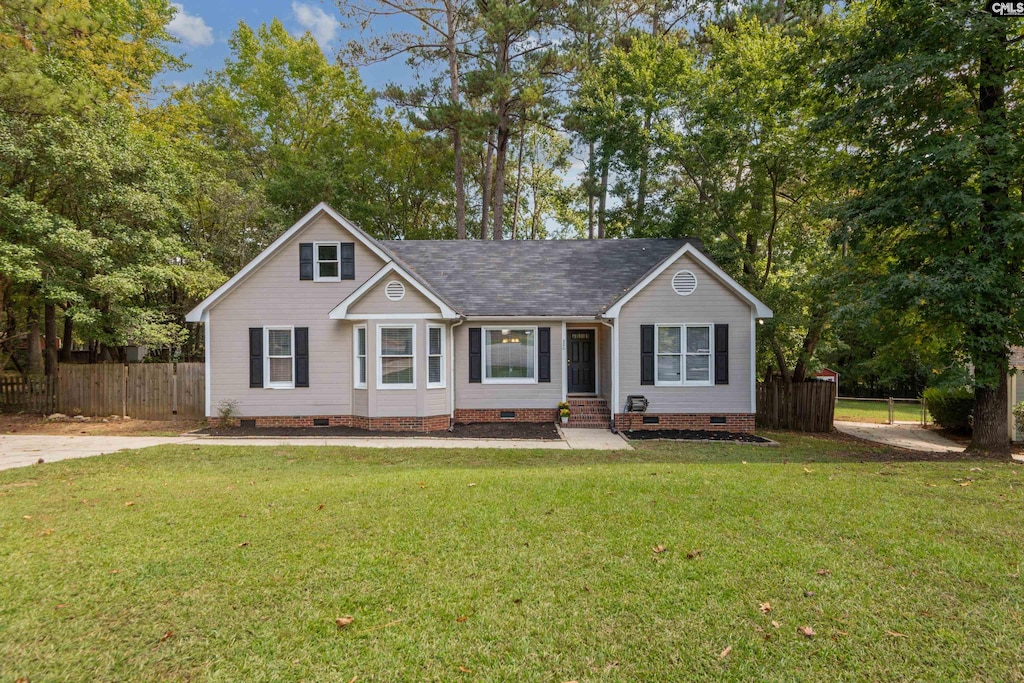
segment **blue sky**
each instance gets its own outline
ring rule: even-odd
[[[229,54],[228,39],[241,20],[253,27],[269,22],[275,17],[281,20],[287,29],[297,35],[307,31],[315,37],[329,58],[333,59],[337,49],[352,40],[361,38],[358,27],[350,28],[343,26],[341,15],[335,3],[316,0],[213,0],[176,0],[171,3],[179,11],[167,28],[180,42],[176,47],[190,66],[186,71],[167,74],[160,78],[160,84],[177,85],[200,80],[207,71],[219,69]],[[401,82],[411,79],[411,72],[400,57],[388,63],[361,67],[359,70],[366,85],[371,88],[379,88],[389,82]]]

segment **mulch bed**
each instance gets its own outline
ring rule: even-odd
[[[268,437],[272,438],[297,437],[419,437],[489,439],[546,440],[559,440],[559,435],[553,423],[538,423],[509,422],[495,423],[457,424],[452,431],[445,430],[430,432],[390,431],[374,431],[350,427],[337,426],[321,427],[208,427],[197,431],[198,434],[223,437]]]
[[[769,440],[752,434],[723,431],[665,429],[657,430],[636,430],[623,432],[628,439],[635,440],[649,440],[653,439],[662,440],[695,441],[720,441],[750,443],[773,443]]]

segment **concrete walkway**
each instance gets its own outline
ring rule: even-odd
[[[449,449],[472,448],[531,449],[567,450],[572,449],[611,450],[633,450],[622,437],[605,430],[577,429],[563,429],[563,440],[465,439],[457,438],[409,437],[305,437],[281,438],[228,438],[193,435],[164,437],[49,435],[0,435],[0,470],[31,465],[41,458],[46,462],[87,457],[124,450],[171,444],[234,446],[341,446],[372,448],[438,448]]]
[[[886,445],[915,451],[955,453],[964,452],[964,447],[932,431],[913,423],[881,424],[836,421],[834,425],[837,431],[861,439]]]

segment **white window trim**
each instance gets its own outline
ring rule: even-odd
[[[376,364],[377,372],[376,386],[378,390],[401,390],[416,389],[417,356],[416,351],[416,325],[402,324],[381,324],[377,326]],[[413,382],[406,384],[387,384],[383,383],[382,361],[382,330],[386,328],[394,328],[411,329],[412,333],[412,370]]]
[[[275,326],[263,326],[263,362],[265,382],[264,383],[264,388],[271,389],[295,389],[296,357],[294,326]],[[291,382],[271,382],[270,373],[269,332],[272,330],[285,330],[289,331],[291,338],[290,344],[292,365]]]
[[[446,387],[446,345],[447,335],[445,326],[434,324],[428,324],[426,338],[426,355],[427,361],[426,368],[427,370],[426,385],[428,389],[440,389]],[[429,377],[430,359],[435,356],[440,357],[440,382],[431,382]],[[430,330],[435,328],[440,330],[440,354],[430,354]]]
[[[714,386],[714,377],[715,373],[714,362],[714,323],[673,323],[669,324],[655,324],[655,386],[674,387],[684,386],[691,387],[709,387]],[[681,328],[680,341],[680,382],[660,381],[658,370],[658,358],[660,354],[660,328]],[[686,355],[709,355],[709,372],[707,381],[687,381],[686,376]],[[697,353],[690,353],[686,351],[686,339],[689,328],[707,328],[709,332],[709,354]]]
[[[353,386],[357,389],[367,389],[367,377],[360,383],[359,376],[359,361],[360,357],[364,358],[364,365],[368,373],[368,361],[366,352],[368,351],[368,339],[366,336],[367,325],[358,325],[353,327]],[[359,352],[358,337],[360,329],[364,334],[364,354],[360,356]]]
[[[313,254],[314,282],[341,282],[341,261],[340,242],[325,241],[323,242],[313,242]],[[323,261],[319,260],[319,248],[321,245],[326,246],[331,245],[335,246],[337,258],[336,261],[331,260]],[[335,277],[321,277],[319,267],[320,263],[334,263],[336,262],[338,266],[338,275]]]
[[[507,325],[503,326],[482,326],[482,353],[481,383],[486,384],[538,384],[539,346],[538,327],[532,326],[518,326]],[[489,347],[487,343],[487,330],[507,330],[532,330],[534,337],[534,376],[530,378],[487,378],[487,371],[489,360]]]

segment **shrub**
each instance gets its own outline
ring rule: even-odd
[[[238,402],[231,399],[226,399],[221,401],[218,407],[218,415],[222,421],[222,423],[229,426],[233,424],[234,420],[238,415]]]
[[[955,431],[967,432],[971,430],[974,405],[974,392],[967,387],[951,388],[929,388],[924,391],[924,397],[928,409],[936,424],[948,429]]]

